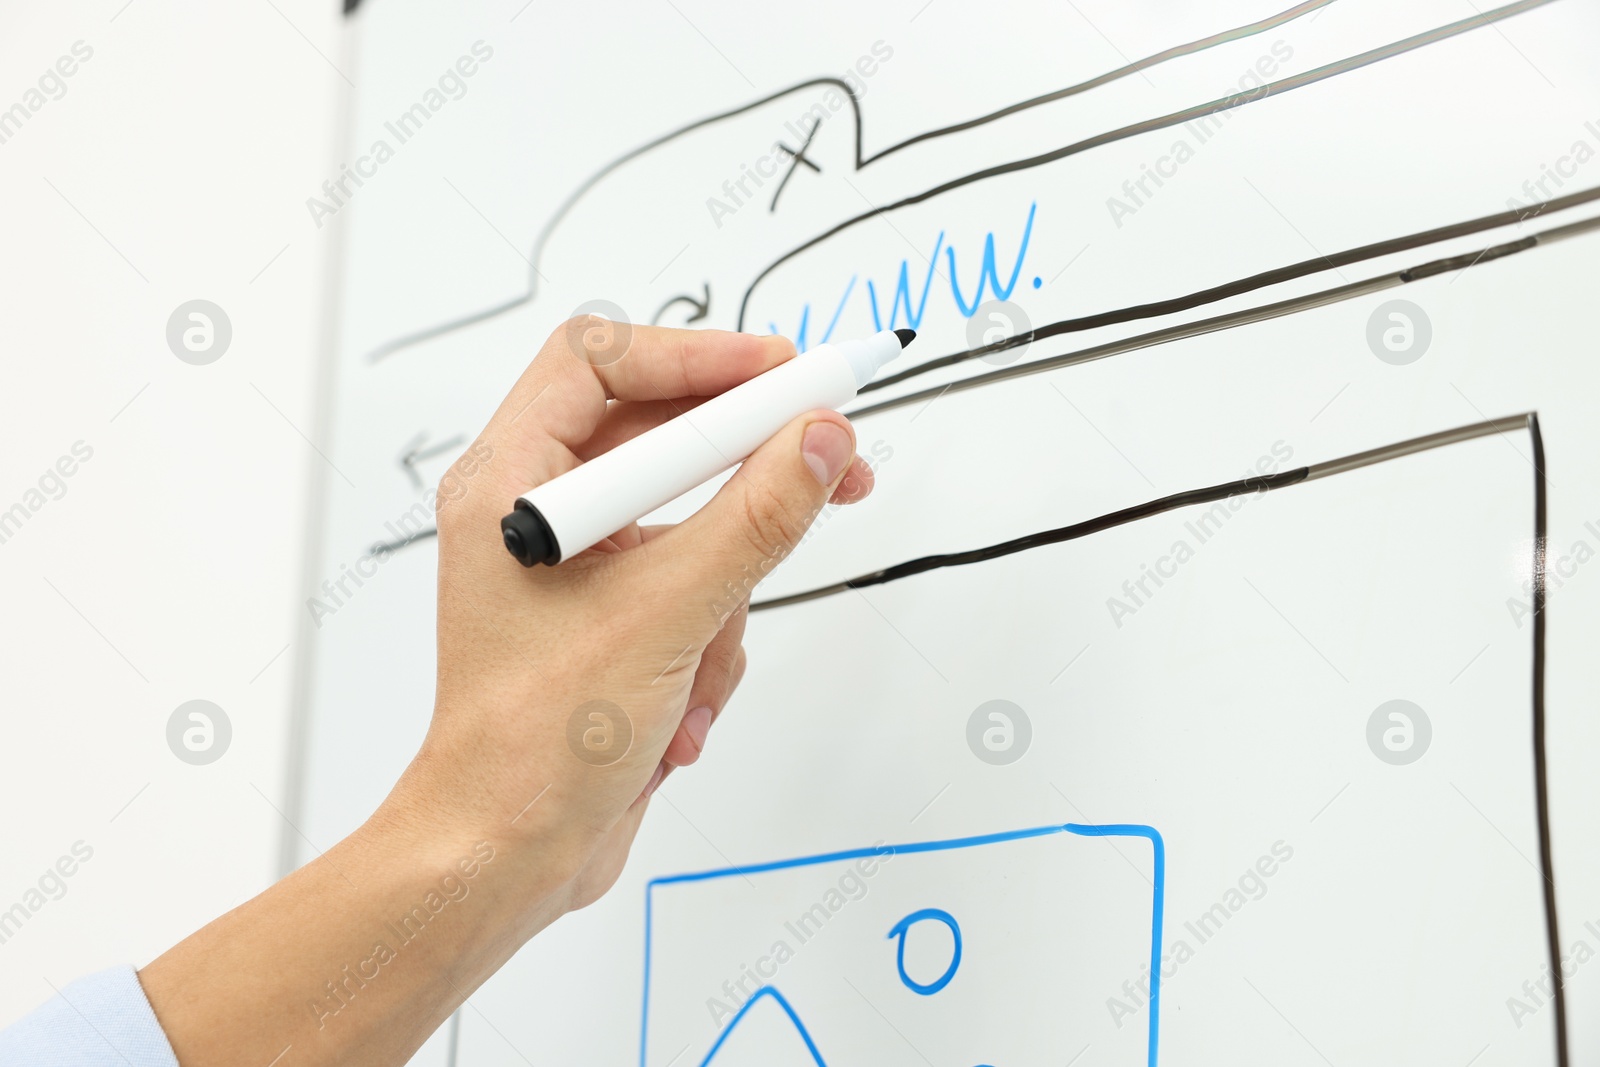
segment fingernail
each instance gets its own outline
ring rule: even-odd
[[[689,710],[682,721],[685,733],[697,751],[702,751],[712,722],[712,709],[703,706]]]
[[[642,792],[642,796],[646,798],[650,797],[656,790],[661,782],[664,775],[666,765],[664,763],[659,763],[647,785]]]
[[[821,485],[828,486],[838,479],[852,459],[854,451],[850,436],[841,426],[829,421],[819,421],[809,425],[804,434],[802,444],[802,455],[806,464]]]

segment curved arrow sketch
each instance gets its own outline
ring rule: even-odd
[[[703,287],[703,297],[698,299],[688,293],[671,298],[659,308],[650,320],[652,325],[658,325],[669,308],[679,303],[686,303],[696,310],[683,321],[687,323],[699,322],[709,314],[711,300],[709,282],[704,282]]]

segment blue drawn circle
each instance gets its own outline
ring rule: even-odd
[[[897,954],[897,968],[901,981],[914,992],[924,996],[929,996],[943,989],[955,975],[960,963],[962,952],[962,942],[960,928],[956,920],[948,912],[935,908],[924,908],[909,914],[896,923],[887,936],[891,938],[898,937]],[[954,945],[951,961],[942,975],[931,983],[925,984],[919,983],[910,977],[905,970],[904,959],[906,935],[913,924],[926,920],[934,920],[944,924],[952,934]]]

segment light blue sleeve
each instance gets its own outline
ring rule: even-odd
[[[57,996],[0,1033],[0,1063],[8,1067],[179,1067],[176,1058],[132,967],[123,966],[84,977],[66,986]]]

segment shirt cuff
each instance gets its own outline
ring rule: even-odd
[[[59,991],[57,996],[0,1033],[0,1063],[10,1067],[178,1067],[177,1059],[131,966],[120,966],[78,979]]]

